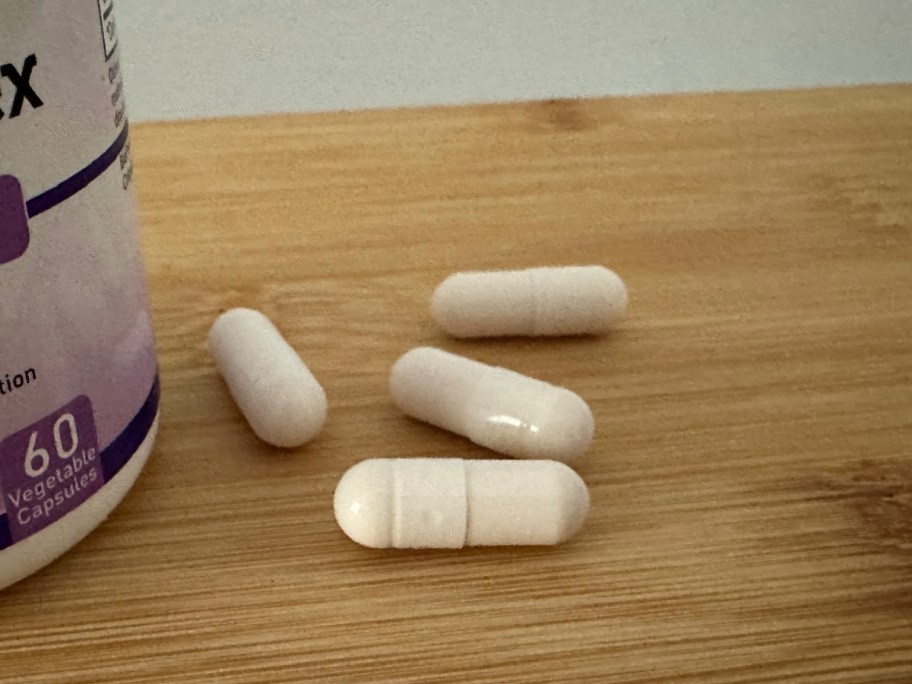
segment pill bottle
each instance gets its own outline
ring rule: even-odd
[[[0,590],[53,561],[99,525],[127,493],[149,456],[158,425],[159,387],[132,183],[132,169],[117,37],[112,11],[113,0],[2,0],[0,7]]]

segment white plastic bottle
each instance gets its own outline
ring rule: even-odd
[[[151,451],[157,427],[159,394],[156,363],[139,239],[117,38],[112,12],[113,0],[2,0],[0,7],[0,590],[53,561],[102,522],[132,486]]]

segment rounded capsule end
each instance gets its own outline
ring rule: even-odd
[[[309,384],[305,388],[301,382],[294,387],[277,390],[268,403],[255,415],[248,416],[248,420],[252,428],[259,438],[272,445],[281,448],[293,448],[301,446],[313,440],[323,428],[328,414],[328,407],[325,391],[316,383]]]
[[[400,408],[407,405],[416,385],[421,385],[432,364],[428,360],[432,351],[429,347],[418,347],[410,350],[399,357],[392,367],[389,376],[389,391],[393,400]]]
[[[444,427],[440,421],[450,410],[450,395],[453,390],[450,382],[452,355],[431,347],[416,347],[404,354],[394,363],[389,376],[389,389],[391,397],[398,408],[408,415],[420,420]],[[449,391],[442,391],[441,387],[450,385]]]
[[[583,456],[589,448],[595,434],[595,427],[593,415],[587,403],[577,394],[569,390],[561,389],[559,396],[544,419],[539,434],[539,445],[543,458],[549,458],[565,463],[573,462]]]
[[[448,277],[437,286],[431,298],[431,311],[433,319],[448,334],[454,337],[472,337],[476,323],[478,302],[474,301],[476,297],[471,284],[472,280],[462,273],[456,273]]]
[[[617,273],[607,268],[599,266],[593,269],[594,290],[600,292],[603,304],[601,311],[601,328],[608,331],[626,312],[629,299],[628,291],[624,282]]]
[[[568,466],[562,463],[555,464],[556,474],[560,481],[560,518],[559,535],[556,543],[563,543],[576,535],[583,526],[588,516],[590,505],[590,498],[588,489],[580,476]]]
[[[240,307],[230,309],[220,314],[211,325],[207,338],[207,346],[210,352],[218,358],[222,347],[224,337],[231,334],[231,330],[237,326],[252,326],[273,325],[266,316],[258,311],[247,308]]]
[[[388,548],[392,546],[392,515],[390,495],[392,483],[392,467],[390,461],[382,459],[368,459],[353,466],[341,478],[336,488],[334,496],[334,512],[337,523],[344,533],[352,540],[364,546],[372,548]]]
[[[517,458],[551,460],[566,463],[574,462],[585,454],[594,438],[595,430],[593,415],[585,401],[572,391],[539,381],[529,386],[526,380],[508,388],[506,383],[511,375],[499,382],[500,393],[497,404],[518,409],[508,414],[485,415],[479,420],[472,421],[468,436],[475,442],[491,449]],[[497,389],[492,387],[487,390],[493,394]]]

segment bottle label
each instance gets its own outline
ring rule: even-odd
[[[36,533],[81,505],[120,471],[148,436],[158,411],[157,371],[132,184],[132,167],[118,45],[111,0],[4,0],[0,37],[0,551]]]

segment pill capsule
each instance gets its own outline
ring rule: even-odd
[[[551,267],[509,271],[464,272],[451,275],[436,288],[432,298],[432,313],[439,326],[454,337],[532,336],[597,334],[606,332],[624,313],[627,303],[627,290],[619,276],[609,269],[599,266],[576,266],[572,267]]]
[[[355,465],[344,474],[335,489],[334,510],[337,522],[348,537],[365,546],[376,548],[458,548],[465,546],[520,545],[554,545],[566,541],[582,527],[589,510],[589,493],[582,479],[566,465],[553,461],[466,460],[450,458],[414,458],[410,459],[369,459]]]
[[[266,316],[254,310],[239,308],[225,312],[215,321],[209,333],[208,345],[235,401],[253,430],[264,441],[278,447],[296,447],[312,439],[322,429],[327,413],[327,403],[324,391],[300,357]]]
[[[466,437],[477,444],[514,457],[548,459],[569,462],[581,456],[589,446],[594,435],[593,416],[587,404],[576,394],[566,389],[502,368],[491,366],[430,347],[421,347],[409,351],[396,362],[390,374],[390,389],[393,400],[402,411],[415,418]]]

